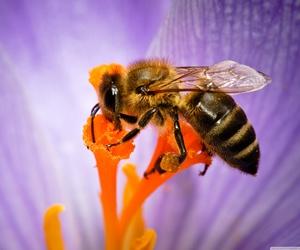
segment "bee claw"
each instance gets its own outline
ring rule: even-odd
[[[204,176],[206,173],[210,165],[209,164],[205,164],[204,169],[201,171],[200,171],[198,175],[200,176]]]
[[[110,149],[112,146],[112,144],[106,144],[105,146],[107,151],[110,151]]]
[[[150,169],[149,171],[145,171],[143,175],[146,180],[150,179],[147,177],[150,175],[151,175],[156,172],[155,166],[154,168]]]
[[[201,171],[200,171],[198,175],[200,176],[204,176],[205,175],[205,171],[203,170]]]
[[[119,141],[118,143],[108,144],[105,145],[106,148],[109,152],[111,148],[115,146],[117,146],[121,143]]]

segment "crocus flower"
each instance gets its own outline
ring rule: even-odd
[[[205,177],[198,177],[199,165],[176,175],[152,195],[144,205],[144,216],[147,227],[154,229],[157,235],[156,249],[267,249],[271,246],[286,246],[299,245],[300,233],[300,170],[299,141],[300,137],[299,100],[299,48],[300,44],[299,21],[300,6],[298,1],[205,1],[201,0],[153,1],[136,2],[130,1],[93,1],[85,2],[39,1],[23,2],[16,0],[1,3],[0,57],[1,139],[0,228],[1,234],[0,249],[44,249],[43,215],[47,207],[55,203],[63,204],[65,209],[60,215],[63,237],[67,249],[104,249],[104,235],[98,195],[99,190],[98,181],[94,160],[89,151],[83,149],[81,137],[81,127],[90,109],[97,100],[87,81],[87,71],[98,64],[116,62],[125,64],[143,57],[166,57],[175,65],[209,65],[225,59],[232,59],[262,71],[272,77],[272,84],[263,90],[234,97],[247,114],[256,131],[261,146],[261,161],[257,177],[249,177],[227,166],[216,158]],[[135,141],[136,146],[130,160],[135,164],[139,177],[147,167],[158,139],[155,129],[149,127]],[[126,181],[121,177],[118,181],[120,188],[117,192],[121,195],[121,184]],[[143,150],[143,145],[149,145],[149,150]]]

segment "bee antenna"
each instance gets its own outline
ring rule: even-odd
[[[95,116],[96,114],[100,109],[100,106],[98,102],[97,104],[95,104],[91,110],[91,112],[90,116]]]
[[[93,144],[95,141],[94,126],[94,120],[95,116],[100,109],[100,106],[98,102],[96,105],[94,105],[91,111],[91,115],[90,113],[91,119],[91,130]]]

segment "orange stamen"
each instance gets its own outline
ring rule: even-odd
[[[132,247],[133,250],[153,250],[155,247],[157,236],[155,231],[151,229],[147,229],[144,233],[142,237],[138,238]]]
[[[130,223],[122,240],[123,244],[122,243],[123,250],[127,249],[140,250],[153,250],[156,242],[156,235],[155,231],[151,229],[147,229],[143,218],[143,214],[142,207],[140,207],[134,216],[131,218]],[[139,186],[140,178],[136,172],[135,166],[132,164],[125,164],[122,168],[127,178],[127,182],[125,186],[123,197],[123,207],[126,207]]]
[[[176,174],[176,173],[165,173],[161,175],[156,172],[150,175],[149,175],[148,179],[143,178],[139,183],[136,193],[132,196],[131,200],[122,212],[120,220],[120,231],[121,237],[126,233],[126,229],[131,219],[135,214],[137,210],[141,207],[144,201],[160,186],[165,182]],[[184,135],[185,143],[188,153],[186,160],[182,163],[178,172],[182,171],[186,169],[190,166],[197,163],[205,163],[210,164],[211,160],[210,156],[206,153],[201,151],[203,145],[202,144],[198,134],[185,122],[181,122],[181,126],[183,135]],[[146,171],[148,172],[150,170],[154,167],[157,160],[163,153],[170,152],[176,152],[177,148],[173,133],[170,133],[170,125],[165,132],[159,136],[156,148],[151,161]]]
[[[61,224],[59,219],[59,215],[64,209],[63,205],[55,204],[57,205],[53,205],[47,209],[44,215],[44,232],[47,250],[64,250],[64,243],[62,233]]]
[[[131,142],[127,142],[117,147],[113,147],[109,152],[104,145],[116,142],[125,135],[126,131],[118,131],[114,130],[114,125],[110,122],[106,120],[104,116],[99,115],[94,118],[94,129],[96,142],[92,143],[91,126],[91,119],[89,118],[86,125],[84,127],[83,138],[86,145],[95,155],[101,189],[100,199],[102,203],[104,219],[105,239],[106,239],[105,246],[106,250],[119,250],[121,242],[119,232],[117,212],[116,189],[117,166],[120,160],[128,158],[135,146]]]
[[[145,224],[143,219],[142,208],[140,207],[133,218],[131,220],[125,235],[124,236],[123,243],[122,245],[127,247],[133,245],[134,242],[144,234],[145,228]],[[122,167],[123,172],[126,176],[127,180],[127,182],[124,189],[123,198],[123,207],[125,207],[128,203],[135,192],[138,186],[140,179],[136,172],[135,166],[132,164],[127,164]]]

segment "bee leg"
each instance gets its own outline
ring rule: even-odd
[[[174,112],[172,116],[174,124],[174,133],[176,141],[180,151],[179,160],[180,165],[185,159],[187,154],[186,149],[184,142],[184,139],[181,130],[179,122],[178,112],[177,108],[172,112]]]
[[[187,154],[186,149],[179,122],[178,112],[176,108],[174,108],[170,115],[171,115],[172,118],[174,123],[174,134],[180,153],[179,155],[175,153],[171,152],[168,152],[163,155],[160,164],[160,168],[168,172],[173,172],[173,173],[177,171],[180,165],[185,159]]]
[[[205,144],[203,144],[202,147],[201,151],[204,153],[206,153],[210,156],[213,156],[213,152],[209,150]]]
[[[141,118],[138,122],[138,128],[135,128],[127,133],[119,142],[111,144],[107,144],[106,146],[108,149],[112,147],[112,146],[116,146],[121,144],[135,137],[140,131],[142,129],[148,124],[153,117],[155,113],[156,113],[158,109],[157,107],[154,107],[145,112]]]
[[[94,125],[94,118],[97,113],[100,109],[99,103],[95,104],[97,105],[93,105],[95,106],[92,108],[90,116],[91,116],[91,128],[92,142],[95,143]]]
[[[211,164],[206,164],[205,163],[204,168],[203,170],[199,172],[199,176],[204,176],[206,173]],[[213,153],[212,152],[208,150],[207,146],[204,144],[203,143],[202,152],[203,152],[207,153],[209,156],[213,156]]]
[[[205,164],[204,169],[203,170],[199,172],[199,176],[204,176],[206,173],[210,165],[211,164]]]
[[[156,172],[155,166],[154,168],[150,169],[149,171],[145,171],[144,174],[143,173],[145,179],[148,179],[148,176]]]
[[[137,119],[138,120],[136,116],[127,115],[127,114],[120,113],[120,118],[127,122],[128,123],[133,124],[137,123]]]
[[[161,168],[160,165],[162,159],[164,155],[161,155],[157,160],[153,168],[148,171],[144,172],[144,178],[147,179],[148,179],[148,176],[156,172],[159,172],[157,173],[162,174],[166,172],[166,171]]]

